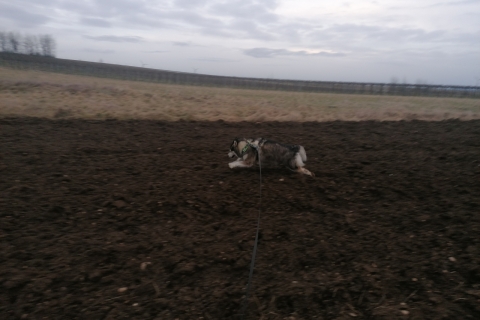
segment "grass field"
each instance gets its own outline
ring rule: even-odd
[[[171,85],[107,79],[33,71],[23,71],[0,68],[0,117],[24,116],[50,118],[121,119],[192,120],[259,121],[321,121],[344,120],[352,121],[371,120],[411,120],[480,119],[480,99],[411,97],[358,95],[247,90]]]

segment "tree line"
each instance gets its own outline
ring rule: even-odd
[[[0,52],[6,52],[17,53],[31,55],[37,55],[42,56],[55,57],[56,44],[55,40],[52,36],[47,34],[43,35],[31,35],[29,34],[23,35],[17,32],[8,32],[0,31]]]

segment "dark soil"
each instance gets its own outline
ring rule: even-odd
[[[238,319],[247,283],[260,198],[258,169],[229,170],[227,149],[234,136],[264,137],[305,146],[309,158],[307,168],[316,174],[316,178],[299,175],[284,169],[263,169],[262,227],[247,319],[480,319],[480,121],[406,122],[260,123],[117,121],[19,119],[0,119],[0,318],[8,319]]]

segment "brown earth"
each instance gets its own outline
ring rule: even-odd
[[[247,283],[259,202],[258,170],[250,169],[233,171],[228,168],[227,147],[234,136],[261,136],[305,146],[309,159],[307,168],[317,174],[316,178],[301,176],[284,169],[264,169],[261,232],[248,319],[480,319],[480,121],[408,122],[254,123],[50,120],[15,118],[0,120],[0,316],[6,319],[237,319]]]

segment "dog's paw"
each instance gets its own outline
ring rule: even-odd
[[[236,166],[232,163],[229,163],[228,165],[230,169],[232,169]]]
[[[312,177],[315,177],[315,174],[312,172],[302,167],[303,168],[299,168],[298,171],[299,172]]]

